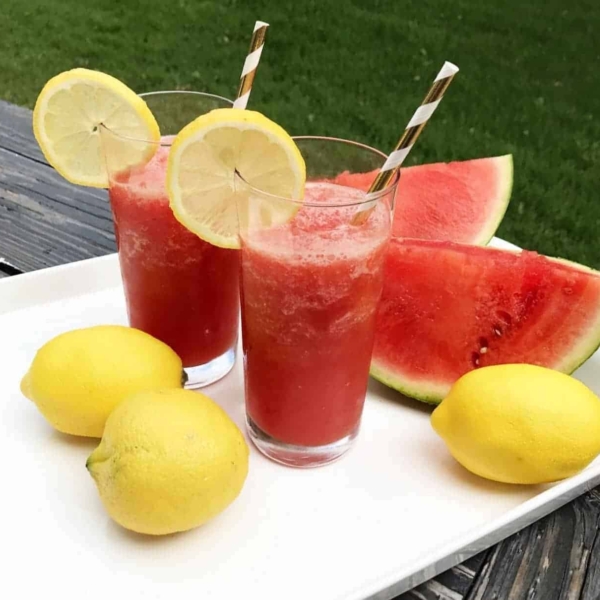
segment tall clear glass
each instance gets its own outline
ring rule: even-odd
[[[306,161],[307,183],[303,202],[273,196],[253,187],[239,174],[235,175],[241,244],[241,297],[247,426],[249,435],[259,450],[274,460],[290,466],[311,467],[331,463],[349,449],[358,432],[366,393],[373,342],[376,310],[382,288],[385,249],[390,236],[397,179],[387,188],[368,200],[365,192],[340,182],[353,180],[358,184],[373,179],[372,171],[383,164],[386,155],[364,145],[331,138],[302,137],[295,140]],[[274,215],[293,215],[286,223],[275,217],[267,226],[269,210]]]
[[[123,169],[118,150],[122,138],[105,129],[101,133],[109,176],[109,192],[122,276],[130,325],[154,336],[171,346],[181,357],[188,376],[187,388],[204,386],[224,376],[234,364],[239,320],[239,251],[220,248],[204,241],[183,227],[175,218],[170,208],[165,185],[167,159],[173,137],[193,119],[216,108],[232,107],[231,101],[214,95],[191,92],[157,92],[142,95],[157,120],[163,137],[159,144],[144,140],[137,141],[141,151],[147,145],[157,145],[153,159],[146,166]]]

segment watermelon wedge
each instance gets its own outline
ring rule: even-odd
[[[437,404],[444,398],[453,383],[466,372],[488,365],[512,363],[531,363],[571,374],[600,346],[600,273],[574,263],[545,257],[529,251],[520,252],[442,242],[393,239],[390,244],[386,260],[384,289],[378,312],[371,375],[383,383],[419,400]]]
[[[395,237],[448,241],[477,245],[486,245],[498,228],[506,211],[511,196],[513,181],[513,164],[512,155],[444,163],[437,163],[403,168],[398,189],[393,231]],[[334,181],[339,184],[367,191],[378,171],[374,171],[367,173],[341,173]]]

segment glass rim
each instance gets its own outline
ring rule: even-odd
[[[193,91],[189,90],[160,90],[156,91],[146,92],[138,94],[138,97],[144,99],[148,97],[156,97],[166,95],[172,95],[193,96],[209,98],[222,101],[233,107],[234,101],[219,95],[206,92]],[[119,139],[163,147],[169,147],[172,145],[172,141],[166,142],[159,140],[158,142],[146,139],[132,137],[116,133],[102,123],[99,127],[106,130]]]
[[[323,208],[337,208],[359,206],[376,201],[390,193],[395,193],[400,179],[400,170],[398,169],[394,175],[391,183],[381,190],[370,194],[363,192],[365,197],[358,201],[327,204],[298,200],[287,197],[272,194],[254,186],[247,181],[236,168],[233,179],[237,178],[242,181],[244,185],[254,192],[266,197],[277,201],[295,204],[299,206],[303,206]],[[362,143],[335,137],[306,135],[304,136],[292,136],[293,141],[300,140],[307,141],[307,140],[331,142],[345,144],[363,149],[380,156],[385,162],[387,155],[379,150]],[[338,187],[350,187],[341,185]]]

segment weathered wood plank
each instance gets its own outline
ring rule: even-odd
[[[101,255],[115,251],[115,247],[110,210],[105,191],[75,186],[69,183],[48,166],[33,136],[31,111],[0,100],[0,256],[6,256],[13,265],[24,271],[36,269]]]
[[[4,257],[0,256],[0,277],[7,277],[15,275],[22,273],[22,271],[17,268]]]
[[[25,158],[13,152],[0,148],[0,181],[4,188],[18,193],[22,191],[32,192],[36,195],[46,199],[46,204],[53,209],[64,214],[81,214],[84,219],[88,216],[110,220],[110,211],[106,198],[107,191],[70,184],[52,168]],[[53,197],[48,197],[50,191]]]
[[[4,149],[0,148],[0,256],[4,256],[20,270],[27,271],[106,254],[115,250],[110,209],[105,191],[78,187],[67,182],[50,167]]]
[[[580,600],[585,587],[588,600],[596,600],[600,597],[597,593],[599,573],[590,569],[592,550],[594,566],[598,564],[597,534],[600,523],[600,492],[594,490],[497,545],[489,554],[465,600]]]
[[[583,588],[579,600],[598,600],[600,597],[600,536],[596,535],[589,557]],[[591,493],[600,496],[599,487]],[[597,528],[600,527],[600,518],[597,523]]]
[[[0,148],[11,150],[21,155],[42,163],[47,163],[34,137],[32,127],[32,113],[29,109],[17,106],[7,102],[0,100]]]
[[[464,596],[469,592],[477,575],[484,564],[488,551],[479,554],[466,561],[460,565],[449,570],[443,573],[408,592],[397,597],[395,600],[463,600]]]

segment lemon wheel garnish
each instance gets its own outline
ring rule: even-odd
[[[101,143],[101,126],[105,127],[119,138],[119,143],[111,144],[111,164],[127,169],[132,166],[144,164],[152,158],[157,146],[153,142],[161,140],[158,124],[145,102],[123,83],[111,76],[92,70],[77,68],[57,75],[48,81],[37,99],[33,115],[33,127],[35,136],[48,162],[66,179],[75,184],[103,188],[108,186],[108,176]]]
[[[279,126],[260,113],[253,111],[226,108],[214,110],[196,119],[182,130],[174,140],[169,156],[167,172],[167,187],[173,212],[178,220],[188,229],[214,245],[226,248],[239,248],[238,221],[234,175],[236,169],[250,186],[271,195],[300,201],[303,197],[305,177],[305,165],[301,154],[291,137]],[[296,214],[300,205],[292,202],[278,201],[259,194],[253,201],[262,203],[258,212],[266,227],[286,222]],[[242,192],[238,189],[238,201]]]

